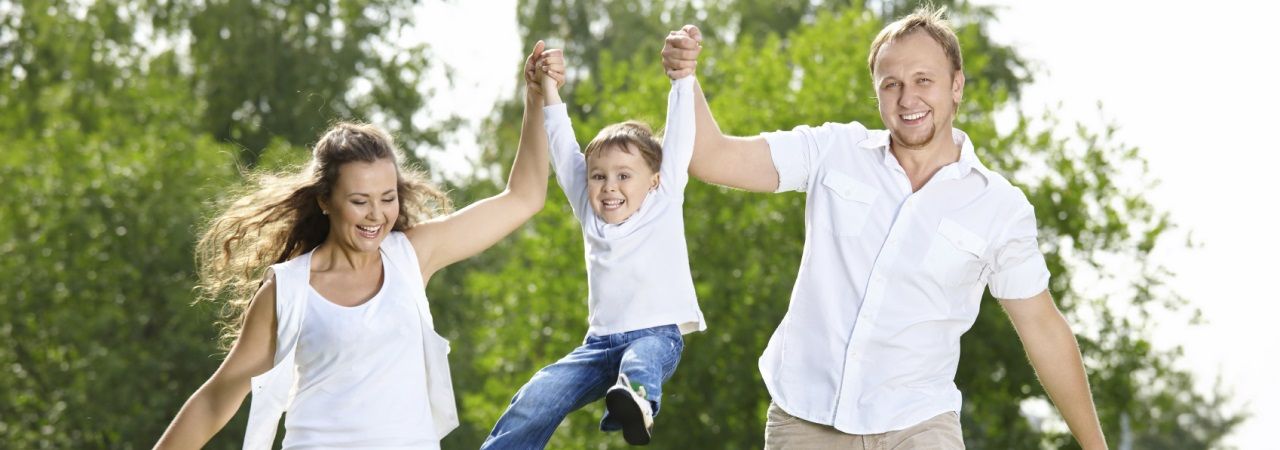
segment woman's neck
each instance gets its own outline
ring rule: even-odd
[[[313,266],[323,271],[336,270],[347,270],[358,271],[381,264],[380,251],[363,251],[353,248],[349,248],[335,243],[331,240],[327,240],[318,246],[312,260],[319,259],[318,264],[313,261]]]

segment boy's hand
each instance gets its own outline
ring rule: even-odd
[[[542,51],[535,65],[535,76],[540,84],[540,89],[543,95],[543,105],[548,106],[562,103],[558,90],[565,82],[565,62],[562,50],[558,49],[551,49]]]
[[[661,53],[663,57],[663,65],[666,73],[670,79],[675,80],[691,75],[696,71],[697,59],[701,51],[702,36],[699,29],[693,25],[685,25],[680,31],[671,31],[665,40],[665,44]]]
[[[542,52],[541,57],[538,62],[538,72],[543,91],[558,90],[565,82],[565,63],[562,50],[558,49],[550,49]]]

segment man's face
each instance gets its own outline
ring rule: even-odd
[[[890,131],[895,148],[921,149],[951,141],[951,129],[956,107],[961,98],[964,81],[962,72],[952,72],[950,63],[941,45],[923,31],[916,31],[885,44],[876,58],[875,71],[872,75],[878,94],[879,111],[884,124]]]

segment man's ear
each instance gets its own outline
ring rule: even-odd
[[[952,88],[953,102],[958,106],[962,99],[963,95],[963,90],[965,82],[965,78],[963,72],[958,70],[953,73]]]

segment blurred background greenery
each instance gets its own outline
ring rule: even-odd
[[[414,0],[99,0],[0,0],[0,248],[0,448],[139,448],[151,446],[180,406],[222,360],[215,341],[218,304],[193,304],[193,239],[217,195],[241,180],[241,168],[276,169],[305,161],[308,145],[334,119],[363,119],[389,128],[407,150],[440,144],[459,122],[437,111],[425,121],[434,90],[422,88],[430,70],[448,71],[426,45],[405,46],[402,38]],[[1115,446],[1158,449],[1215,447],[1247,417],[1221,392],[1196,392],[1192,374],[1177,367],[1180,350],[1151,345],[1153,318],[1195,321],[1198,315],[1166,282],[1176,275],[1148,257],[1156,240],[1170,232],[1174,220],[1143,197],[1153,181],[1136,149],[1117,141],[1115,125],[1077,125],[1069,135],[1051,113],[1019,111],[1014,101],[1036,74],[1015,48],[993,41],[986,26],[999,12],[958,1],[950,4],[965,55],[968,84],[956,124],[973,138],[985,163],[1024,189],[1035,206],[1053,281],[1050,289],[1077,330],[1104,428]],[[912,1],[623,1],[531,0],[517,4],[521,37],[571,43],[569,84],[564,90],[580,138],[619,120],[637,118],[661,126],[668,84],[657,65],[662,36],[685,23],[697,23],[716,45],[703,52],[699,76],[723,130],[741,135],[831,121],[880,125],[865,63],[869,43],[885,22],[917,6]],[[759,448],[768,399],[755,363],[787,305],[803,245],[803,194],[763,195],[738,192],[694,182],[687,191],[686,223],[693,274],[709,330],[688,337],[685,358],[666,390],[655,448]],[[453,343],[452,368],[463,425],[443,442],[445,448],[477,448],[517,388],[535,371],[577,346],[585,330],[585,274],[580,233],[554,181],[545,211],[496,248],[438,274],[427,287],[438,327]],[[1040,387],[1004,314],[989,296],[974,329],[965,336],[957,381],[966,397],[961,419],[971,448],[1074,448]],[[482,126],[480,164],[473,173],[443,182],[459,206],[496,192],[517,143],[522,103],[512,91]],[[622,438],[597,432],[601,404],[570,415],[549,448],[619,448]],[[207,447],[236,448],[241,440],[247,406]],[[1086,295],[1083,284],[1114,284],[1106,295]],[[1117,265],[1128,269],[1121,277],[1106,272]],[[1015,120],[997,127],[997,112]]]

